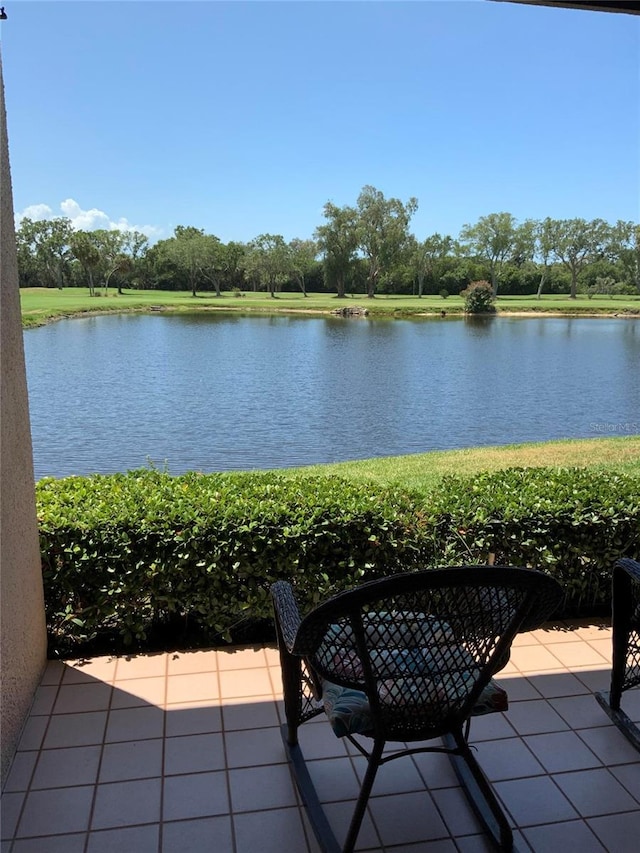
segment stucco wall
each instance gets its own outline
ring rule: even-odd
[[[36,516],[32,452],[20,309],[11,181],[10,177],[2,69],[0,57],[0,374],[0,701],[1,779],[4,784],[21,731],[46,660],[46,642],[43,595]]]

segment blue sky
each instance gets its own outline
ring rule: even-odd
[[[321,222],[323,203],[354,204],[361,187],[370,183],[390,196],[420,201],[410,229],[421,239],[436,231],[457,236],[463,225],[491,212],[508,211],[518,218],[640,219],[640,17],[472,0],[362,2],[132,2],[3,0],[9,19],[2,24],[2,50],[16,214],[69,215],[78,227],[134,226],[156,237],[169,237],[176,224],[195,225],[226,240],[248,241],[263,231],[306,239]]]

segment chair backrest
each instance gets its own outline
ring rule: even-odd
[[[293,651],[304,656],[318,678],[366,693],[377,733],[391,740],[435,736],[463,723],[491,678],[508,660],[510,646],[517,631],[535,628],[554,611],[562,599],[562,589],[555,579],[534,570],[510,567],[468,566],[408,573],[377,580],[331,598],[309,613],[300,624]]]

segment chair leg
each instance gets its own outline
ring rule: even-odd
[[[446,747],[457,752],[450,752],[450,758],[457,776],[474,811],[492,837],[499,850],[504,851],[511,851],[513,847],[513,837],[511,828],[503,811],[488,781],[473,754],[463,734],[459,731],[452,734],[445,735],[444,740]]]
[[[363,782],[343,848],[343,853],[351,853],[354,849],[366,808],[385,745],[385,740],[375,740],[371,752],[369,756],[367,768]]]

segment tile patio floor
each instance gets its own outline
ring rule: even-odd
[[[316,853],[317,849],[286,765],[278,726],[281,719],[281,683],[276,649],[255,648],[185,652],[48,664],[2,796],[2,853]],[[593,690],[609,687],[610,629],[604,625],[564,625],[519,636],[508,667],[498,676],[510,694],[510,711],[474,720],[471,733],[480,761],[511,818],[519,851],[636,853],[640,848],[640,756],[611,723],[594,698]],[[357,849],[395,853],[469,853],[490,849],[443,755],[418,755],[380,768]],[[301,743],[339,839],[346,829],[364,760],[334,736],[322,717],[302,727]],[[627,694],[622,704],[633,719],[640,720],[640,695]]]

